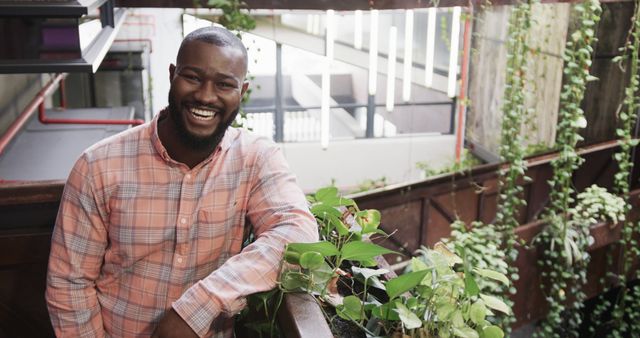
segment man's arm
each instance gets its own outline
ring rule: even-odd
[[[89,173],[87,159],[83,156],[77,161],[66,183],[52,238],[48,267],[46,299],[53,327],[58,337],[104,337],[104,332],[100,308],[97,298],[94,281],[98,278],[107,241],[107,236],[99,206]]]
[[[317,223],[309,211],[305,197],[295,181],[295,177],[290,171],[280,150],[272,146],[257,159],[257,169],[254,182],[251,189],[247,209],[247,215],[253,226],[257,240],[246,247],[241,253],[230,258],[221,267],[186,291],[180,299],[173,303],[173,308],[200,337],[206,334],[213,320],[221,314],[231,315],[240,311],[245,306],[245,297],[254,293],[269,290],[275,288],[285,244],[293,242],[313,242],[318,240]]]

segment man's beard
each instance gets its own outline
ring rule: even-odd
[[[231,114],[227,120],[221,120],[213,133],[207,136],[201,136],[195,135],[189,132],[186,127],[183,119],[181,109],[177,104],[169,92],[169,116],[173,121],[182,142],[186,145],[195,150],[199,150],[214,149],[220,142],[229,126],[232,124],[239,111],[239,107],[234,111]]]

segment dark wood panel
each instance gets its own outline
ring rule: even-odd
[[[399,231],[395,230],[404,229],[411,227],[415,224],[420,224],[422,211],[422,202],[419,200],[396,206],[391,206],[382,210],[381,211],[383,226],[389,233],[393,232],[393,240],[402,248],[407,249],[411,251],[420,246],[420,229],[418,228],[411,232]]]
[[[7,266],[0,266],[0,336],[13,338],[54,337],[53,330],[51,326],[44,298],[44,293],[46,282],[46,261],[36,263]]]
[[[629,81],[629,72],[623,73],[617,64],[612,63],[612,58],[619,54],[619,47],[623,47],[629,31],[634,10],[633,3],[610,3],[602,6],[603,10],[600,21],[596,30],[598,41],[595,46],[596,54],[591,67],[591,74],[600,80],[588,82],[582,105],[586,118],[589,123],[581,133],[584,138],[590,142],[598,142],[616,137],[615,132],[617,121],[616,113],[619,105],[623,100],[626,85]]]
[[[254,9],[303,9],[324,10],[328,9],[341,10],[348,10],[389,9],[420,8],[433,7],[436,2],[432,1],[414,0],[353,0],[349,1],[329,0],[318,0],[314,1],[302,0],[245,0],[249,8]],[[116,6],[121,7],[157,7],[180,8],[194,8],[207,7],[208,0],[116,0]],[[469,1],[459,0],[441,0],[437,2],[438,7],[469,6],[472,2],[476,6],[485,3],[478,0]],[[510,5],[519,2],[516,0],[495,0],[491,2],[494,5]],[[542,3],[576,2],[579,0],[542,0]],[[632,0],[604,0],[601,2],[628,2]]]
[[[52,202],[59,203],[64,186],[64,181],[43,181],[27,182],[5,183],[0,184],[0,206],[17,205],[21,205],[33,203],[43,203]]]

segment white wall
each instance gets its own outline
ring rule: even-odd
[[[150,25],[123,25],[118,35],[117,39],[145,39],[147,38],[152,40],[153,52],[150,56],[150,72],[152,80],[152,99],[153,115],[168,105],[168,94],[170,86],[169,79],[169,65],[175,62],[178,49],[182,40],[182,23],[181,18],[183,11],[182,9],[169,8],[139,8],[135,9],[129,9],[129,15],[126,22],[139,22],[148,23],[155,22],[155,28]],[[142,15],[137,18],[136,15]]]
[[[415,167],[417,162],[427,162],[431,168],[443,167],[452,164],[454,157],[455,137],[451,135],[434,136],[423,136],[349,140],[341,141],[332,141],[327,150],[322,150],[320,143],[285,143],[280,145],[287,159],[292,170],[297,176],[299,184],[305,192],[311,192],[321,187],[329,185],[333,178],[338,187],[347,189],[351,187],[355,187],[367,179],[378,179],[384,176],[388,183],[398,183],[422,179],[423,172]]]
[[[354,187],[368,179],[378,179],[384,176],[388,183],[397,183],[420,179],[423,171],[416,169],[416,162],[428,162],[431,168],[436,168],[449,165],[453,162],[455,140],[453,135],[421,135],[374,139],[332,140],[327,150],[322,150],[319,143],[289,143],[281,144],[285,155],[302,188],[310,192],[320,187],[328,185],[334,178],[337,185],[342,188]],[[182,9],[144,9],[133,9],[129,13],[154,16],[156,24],[155,33],[147,26],[123,26],[117,39],[132,38],[151,38],[153,42],[153,49],[150,68],[152,80],[154,114],[167,105],[167,97],[170,85],[168,71],[169,64],[174,62],[182,37]],[[302,63],[302,67],[293,67],[296,58],[287,61],[288,73],[320,73],[313,70],[315,63]],[[270,53],[275,60],[275,52],[265,53],[269,49],[260,43],[260,48],[250,43],[261,39],[247,36],[250,52],[258,52],[263,58]],[[354,82],[366,84],[366,71],[361,71],[354,76]],[[366,87],[353,86],[354,94],[361,96]],[[384,79],[379,77],[379,88],[384,88]],[[129,18],[135,22],[141,18]],[[255,74],[260,75],[260,71],[256,69]]]

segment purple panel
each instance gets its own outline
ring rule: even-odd
[[[42,27],[42,50],[67,50],[80,51],[79,33],[77,27],[73,26],[68,26],[64,27]]]

